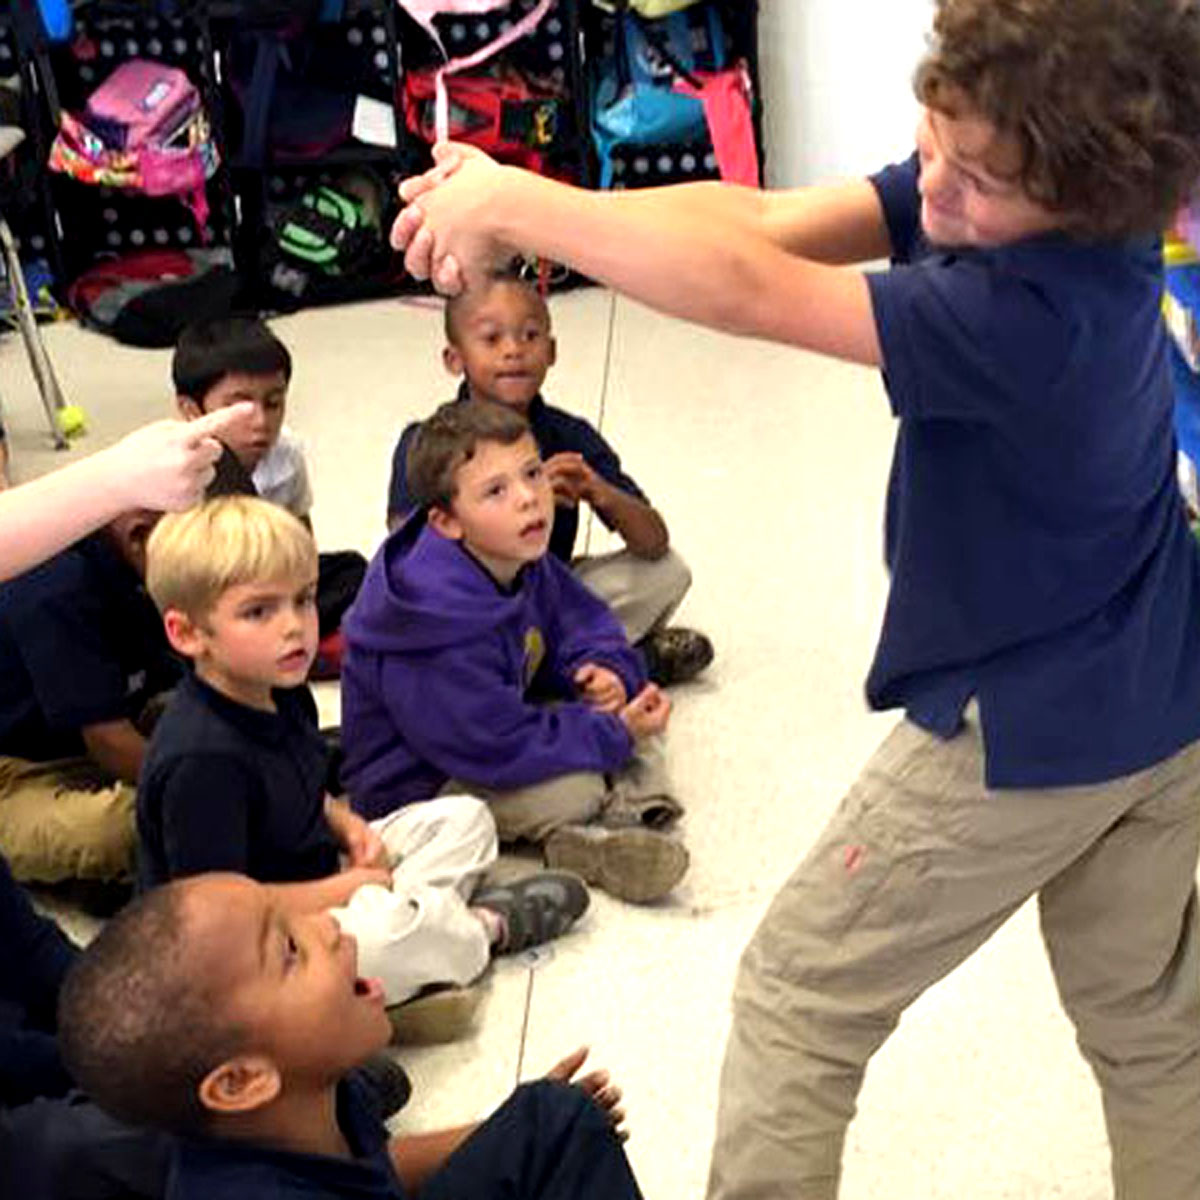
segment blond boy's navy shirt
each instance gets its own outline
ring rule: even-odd
[[[1053,787],[1103,782],[1155,764],[1200,736],[1200,557],[1177,490],[1167,343],[1159,313],[1163,277],[1157,240],[1090,244],[1052,233],[992,249],[938,250],[927,243],[920,229],[917,156],[874,176],[895,255],[891,269],[868,277],[890,403],[899,423],[888,491],[885,542],[891,585],[866,695],[875,709],[902,707],[913,722],[944,738],[955,734],[969,699],[978,700],[986,753],[986,779],[992,787]]]

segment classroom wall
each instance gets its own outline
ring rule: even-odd
[[[912,73],[921,56],[932,11],[932,0],[760,0],[759,38],[769,185],[794,186],[829,178],[861,175],[910,152],[917,111],[911,88]]]

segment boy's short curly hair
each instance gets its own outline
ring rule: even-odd
[[[477,400],[464,400],[445,403],[419,426],[407,453],[407,477],[413,498],[419,507],[449,509],[457,492],[456,476],[459,469],[473,458],[480,443],[489,442],[511,445],[530,432],[530,425],[521,413],[500,403]]]
[[[198,621],[207,616],[227,589],[237,585],[317,576],[318,554],[312,534],[294,515],[282,507],[257,497],[239,495],[216,498],[184,512],[169,514],[159,521],[147,543],[146,589],[161,613],[173,608]]]
[[[1021,153],[1020,182],[1029,198],[1063,217],[1063,229],[1084,238],[1118,238],[1165,230],[1200,177],[1200,0],[938,0],[929,53],[918,69],[914,83],[917,98],[928,107],[955,115],[961,102],[1015,140]]]
[[[204,1131],[208,1117],[199,1095],[200,1084],[213,1069],[244,1050],[244,1031],[221,1016],[219,998],[190,960],[186,936],[186,891],[190,881],[184,880],[157,888],[136,899],[109,922],[72,967],[60,992],[58,1011],[59,1037],[64,1062],[76,1082],[104,1109],[129,1124],[187,1135]]]

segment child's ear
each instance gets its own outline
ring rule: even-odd
[[[273,1102],[282,1091],[282,1079],[274,1061],[262,1055],[243,1055],[229,1060],[209,1072],[199,1085],[198,1093],[202,1105],[208,1113],[219,1116],[237,1115],[258,1110]]]
[[[452,344],[447,344],[443,350],[443,364],[448,373],[456,377],[463,376],[465,369],[465,365],[461,353],[457,347]]]
[[[202,632],[198,626],[188,615],[177,609],[169,608],[163,614],[164,631],[171,646],[174,650],[188,658],[197,658],[203,648]]]
[[[434,531],[450,540],[462,540],[464,531],[460,521],[448,510],[436,505],[431,505],[428,510],[427,517],[427,523]]]
[[[192,397],[176,394],[176,401],[177,411],[183,420],[193,420],[204,414],[200,404]]]

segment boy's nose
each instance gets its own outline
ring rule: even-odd
[[[943,155],[935,151],[923,159],[921,168],[920,191],[923,196],[942,206],[948,206],[953,198],[955,183],[947,161]]]

